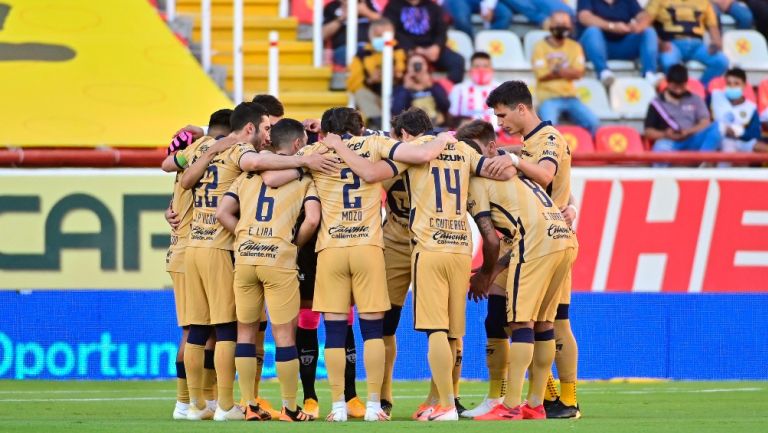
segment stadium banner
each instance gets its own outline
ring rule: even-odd
[[[570,317],[579,345],[579,376],[584,379],[604,379],[620,377],[640,377],[703,380],[768,379],[765,361],[768,357],[768,327],[750,325],[763,323],[768,306],[768,294],[672,294],[658,293],[612,294],[575,293],[572,299]],[[167,379],[175,377],[175,358],[180,332],[176,325],[172,290],[77,291],[0,292],[0,354],[0,379],[75,379],[90,380]],[[411,297],[409,293],[397,334],[399,350],[394,373],[396,379],[413,380],[429,378],[426,336],[414,330]],[[462,378],[486,379],[484,318],[487,306],[484,302],[467,304],[467,329],[464,341]],[[274,341],[268,328],[265,349],[264,377],[275,378]],[[326,374],[321,348],[318,375],[325,378]],[[359,356],[363,345],[358,327],[354,324]],[[358,357],[358,378],[363,378],[362,355]],[[318,338],[322,348],[325,338],[322,324]]]
[[[578,168],[573,170],[573,192],[580,209],[576,226],[581,250],[574,269],[574,292],[724,293],[768,291],[768,171],[744,169]],[[29,170],[0,169],[3,188],[0,192],[0,289],[12,290],[51,289],[162,289],[171,283],[164,271],[164,257],[169,242],[167,225],[162,215],[170,197],[173,176],[153,169],[59,169]],[[475,243],[475,264],[478,260],[479,242]]]

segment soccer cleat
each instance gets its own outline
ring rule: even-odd
[[[284,407],[279,418],[280,421],[289,422],[307,422],[314,421],[316,418],[302,410],[298,405],[295,411],[291,411]]]
[[[248,404],[244,406],[246,407],[245,418],[246,421],[268,421],[272,419],[271,414],[263,409],[259,404],[254,405]]]
[[[214,413],[218,405],[218,401],[216,400],[206,400],[206,404],[207,408],[212,412],[210,413]]]
[[[517,406],[513,408],[509,408],[502,403],[496,406],[489,412],[483,415],[474,418],[475,420],[486,421],[507,421],[522,420],[524,419],[521,407],[522,405]]]
[[[381,407],[384,412],[388,415],[391,416],[393,405],[390,401],[382,399],[381,402]]]
[[[526,401],[520,407],[523,415],[523,419],[530,420],[546,419],[547,417],[544,406],[542,405],[535,407],[530,406]]]
[[[412,420],[419,420],[423,417],[426,419],[432,412],[434,410],[434,406],[426,403],[422,403],[417,409],[412,416]]]
[[[582,416],[578,405],[574,406],[565,405],[559,398],[556,401],[550,402],[545,401],[544,407],[547,419],[578,419]]]
[[[317,400],[309,398],[304,400],[304,407],[303,412],[309,415],[312,415],[314,419],[319,418],[319,404]]]
[[[444,408],[438,405],[434,407],[434,409],[431,414],[427,417],[428,421],[459,421],[459,416],[456,407]]]
[[[180,402],[177,401],[173,412],[172,417],[175,420],[187,420],[187,415],[189,407],[189,404]]]
[[[486,397],[480,404],[471,410],[467,410],[460,414],[461,417],[469,418],[473,418],[484,415],[494,409],[495,407],[503,402],[503,398],[497,398],[491,399]]]
[[[245,419],[245,415],[241,407],[237,405],[233,405],[233,406],[230,410],[226,411],[221,408],[217,406],[216,410],[213,417],[213,421],[241,421]]]
[[[260,408],[269,413],[271,419],[277,419],[281,416],[281,411],[274,408],[269,401],[261,397],[257,397],[256,402]]]
[[[454,401],[455,407],[460,417],[464,411],[465,412],[467,409],[462,405],[460,401],[460,397],[458,397],[454,399]]]
[[[194,421],[209,420],[213,419],[214,413],[211,409],[207,406],[202,409],[198,409],[195,404],[190,404],[187,413],[187,420]]]
[[[364,418],[366,411],[366,407],[358,397],[353,397],[355,398],[350,399],[346,404],[348,415],[351,418]]]
[[[369,401],[367,404],[366,411],[364,416],[364,420],[373,422],[378,421],[390,421],[390,416],[386,413],[383,410],[380,402],[373,402]]]
[[[346,422],[348,418],[347,405],[345,402],[334,402],[332,406],[332,410],[326,418],[326,421],[331,422]]]

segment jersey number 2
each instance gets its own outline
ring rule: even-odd
[[[343,185],[343,204],[345,209],[357,209],[361,208],[361,197],[350,197],[350,194],[356,190],[361,186],[360,179],[350,168],[343,168],[340,173],[340,177],[345,180],[351,176],[353,182]]]

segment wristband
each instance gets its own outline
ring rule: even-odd
[[[520,161],[519,157],[515,154],[510,152],[508,155],[512,161],[514,167],[515,165],[516,169],[519,165]]]

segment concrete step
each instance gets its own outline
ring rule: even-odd
[[[247,16],[244,20],[243,41],[262,40],[268,40],[270,31],[277,31],[280,39],[285,41],[292,40],[296,40],[298,23],[295,17],[282,18],[265,16]],[[212,40],[227,40],[232,41],[233,37],[232,29],[233,25],[231,16],[212,16],[211,23],[211,36]],[[193,40],[200,41],[200,16],[193,17],[194,22],[193,31]]]
[[[243,10],[245,16],[270,16],[277,17],[279,13],[280,0],[243,0]],[[176,0],[176,6],[178,14],[200,15],[201,11],[201,1],[197,0]],[[233,16],[233,0],[211,0],[211,15],[220,15]]]
[[[282,65],[300,65],[311,67],[313,60],[313,44],[310,42],[290,40],[279,41],[279,63]],[[268,40],[249,40],[244,43],[243,54],[244,64],[249,65],[267,65],[269,44]],[[233,60],[232,51],[232,40],[216,40],[212,42],[212,62],[219,64],[232,64]]]
[[[279,88],[281,93],[296,91],[308,92],[327,91],[329,87],[329,81],[331,77],[331,68],[327,67],[317,68],[291,65],[279,67]],[[254,65],[244,67],[244,89],[263,90],[268,88],[268,69],[266,66]],[[232,80],[231,65],[225,65],[228,69],[227,87],[228,91],[232,89]]]

